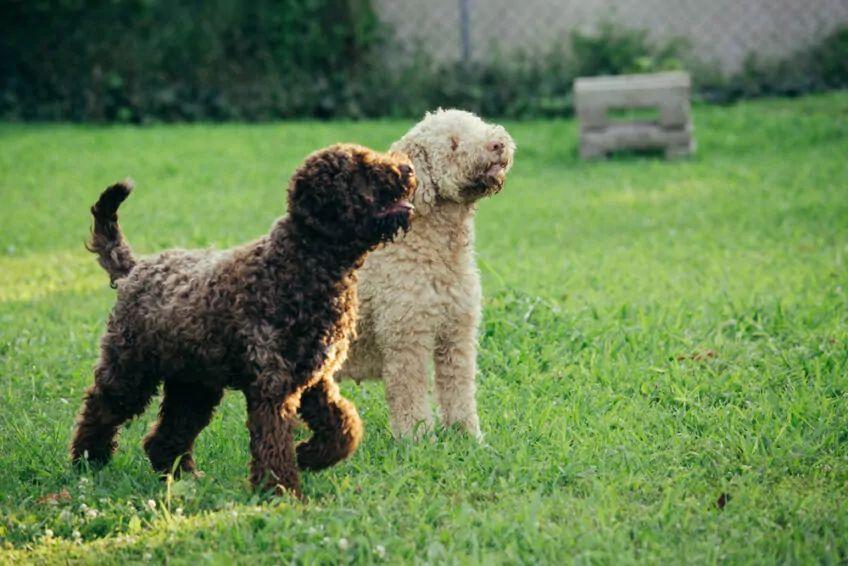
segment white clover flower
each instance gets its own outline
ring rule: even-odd
[[[156,503],[153,499],[149,499],[146,504],[148,508],[152,511],[155,511],[156,507]]]
[[[317,533],[318,532],[316,528],[314,526],[310,526],[308,530],[308,534],[311,535],[313,535]]]
[[[68,522],[72,519],[72,515],[69,509],[63,509],[59,515],[59,520],[63,521],[64,522]]]
[[[181,507],[177,507],[175,511],[175,514],[180,517],[184,516],[183,515],[183,508]]]
[[[349,541],[345,538],[344,537],[339,539],[338,544],[340,550],[344,551],[348,549],[349,547]]]
[[[44,532],[44,537],[48,538],[52,538],[54,535],[53,531],[51,529],[47,528]]]
[[[377,545],[374,550],[375,550],[375,554],[380,558],[385,558],[386,552],[386,548],[382,545]]]
[[[152,554],[148,552],[143,555],[143,560],[148,561],[152,560]]]
[[[328,545],[330,542],[330,538],[325,536],[322,540],[322,542],[324,545]]]
[[[86,512],[89,508],[85,503],[81,503],[79,508],[81,512]]]
[[[86,518],[92,519],[97,518],[100,514],[98,510],[93,508],[90,508],[85,511]]]
[[[81,538],[81,534],[79,530],[74,530],[71,535],[72,537],[75,541],[79,541]]]

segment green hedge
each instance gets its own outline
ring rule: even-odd
[[[416,116],[436,106],[461,106],[486,115],[516,117],[562,115],[572,112],[572,83],[579,76],[689,68],[695,76],[697,94],[711,101],[776,94],[794,94],[848,86],[848,27],[839,30],[818,45],[779,62],[751,59],[740,74],[727,78],[701,63],[684,41],[651,42],[645,32],[604,23],[594,34],[573,33],[543,53],[516,53],[496,55],[491,63],[439,65],[418,54],[411,62],[386,64],[390,33],[381,27],[370,0],[213,0],[202,2],[151,0],[7,0],[0,15],[0,118],[24,120],[163,121],[218,120],[259,120],[295,117],[337,117]]]
[[[699,91],[706,100],[722,102],[745,98],[768,96],[795,96],[807,93],[828,90],[848,88],[848,26],[839,28],[818,44],[810,48],[801,50],[784,59],[771,60],[751,55],[740,72],[730,77],[725,77],[707,72],[700,75]]]
[[[128,120],[258,119],[293,116],[333,116],[347,111],[338,107],[337,90],[343,89],[378,38],[377,20],[368,0],[212,0],[191,2],[159,0],[7,0],[0,21],[0,113],[25,119]]]

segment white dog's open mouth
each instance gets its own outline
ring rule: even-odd
[[[496,178],[504,174],[507,166],[507,162],[494,162],[486,171],[484,175],[490,178]]]
[[[477,177],[464,188],[463,193],[465,197],[474,199],[492,195],[498,193],[502,188],[504,184],[509,161],[495,161],[480,169]]]

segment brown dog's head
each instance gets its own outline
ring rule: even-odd
[[[417,184],[412,163],[403,153],[378,153],[364,147],[350,144],[337,144],[311,154],[293,176],[289,189],[289,215],[301,234],[329,243],[364,247],[363,251],[378,244],[392,239],[399,231],[408,229],[413,210],[412,200]]]
[[[454,109],[430,112],[391,148],[411,155],[415,164],[421,185],[416,195],[415,205],[423,213],[439,199],[463,203],[472,203],[484,197],[495,194],[502,189],[508,172],[512,166],[516,146],[512,138],[502,126],[485,122],[470,112]]]

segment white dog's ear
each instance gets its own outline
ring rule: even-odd
[[[415,169],[415,175],[418,181],[418,186],[413,199],[416,215],[425,215],[429,213],[435,203],[439,188],[432,178],[433,173],[430,158],[425,148],[418,144],[402,139],[391,146],[391,151],[398,151],[407,154],[412,161]]]

